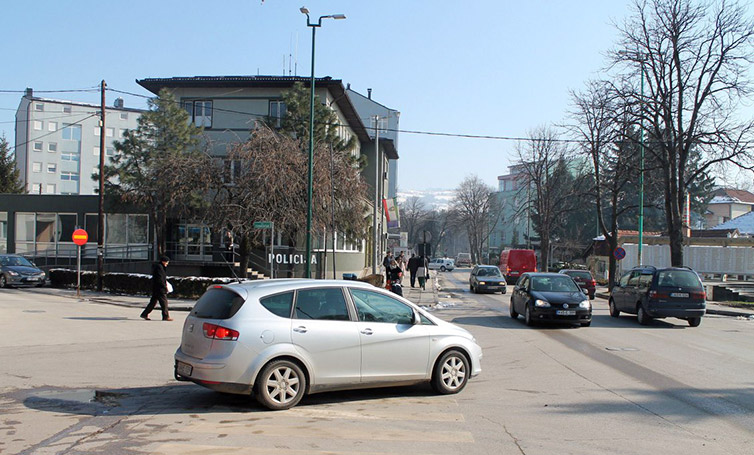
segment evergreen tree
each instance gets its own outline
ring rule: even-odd
[[[6,138],[3,135],[0,139],[0,193],[24,193],[24,187],[19,178],[19,171],[15,166],[15,161],[12,155]]]

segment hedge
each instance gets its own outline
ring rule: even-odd
[[[151,281],[151,275],[130,273],[122,273],[108,272],[103,276],[103,288],[110,293],[140,295],[150,295],[152,286]],[[235,281],[230,278],[188,277],[176,277],[172,276],[167,278],[175,290],[169,296],[176,298],[196,299],[202,295],[209,286],[216,284],[225,284]],[[77,281],[77,271],[67,269],[51,269],[48,274],[52,286],[60,288],[75,288]],[[96,290],[97,272],[89,271],[81,271],[81,289]]]

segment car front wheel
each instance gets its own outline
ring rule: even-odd
[[[514,306],[512,301],[511,300],[509,307],[509,311],[511,318],[516,319],[518,318],[519,314],[515,311]]]
[[[470,371],[469,363],[465,356],[460,351],[454,350],[450,350],[441,356],[434,369],[431,384],[433,388],[437,393],[444,394],[453,394],[461,391],[467,383]]]
[[[283,410],[288,409],[298,404],[303,397],[306,389],[306,378],[301,368],[296,364],[287,360],[277,360],[269,363],[261,372],[257,379],[256,386],[256,390],[257,400],[264,406],[271,410]]]
[[[440,269],[443,273],[444,272],[446,271],[446,267],[445,266],[441,266]]]
[[[528,304],[525,308],[525,315],[524,320],[525,318],[525,324],[528,326],[533,326],[534,322],[534,321],[531,314],[531,310],[529,305]]]

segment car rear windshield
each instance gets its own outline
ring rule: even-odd
[[[221,288],[210,288],[196,303],[192,311],[192,315],[199,318],[218,319],[227,319],[235,315],[242,306],[244,302],[244,298],[231,291]]]
[[[591,273],[587,271],[570,271],[566,273],[572,277],[576,277],[581,278],[587,280],[591,280],[592,278]]]
[[[687,270],[666,270],[658,272],[658,277],[657,282],[659,287],[677,287],[686,288],[701,289],[702,286],[697,275],[693,271]]]

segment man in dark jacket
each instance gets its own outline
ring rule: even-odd
[[[154,263],[152,277],[152,295],[148,305],[141,314],[140,317],[146,320],[150,320],[149,313],[154,309],[155,305],[159,302],[161,308],[162,320],[167,321],[174,320],[169,316],[167,294],[168,293],[167,282],[166,268],[170,260],[167,256],[162,256],[159,263]]]
[[[419,259],[416,255],[412,253],[411,257],[408,262],[407,266],[410,273],[410,284],[412,288],[415,287],[416,277],[416,273],[419,266]]]

